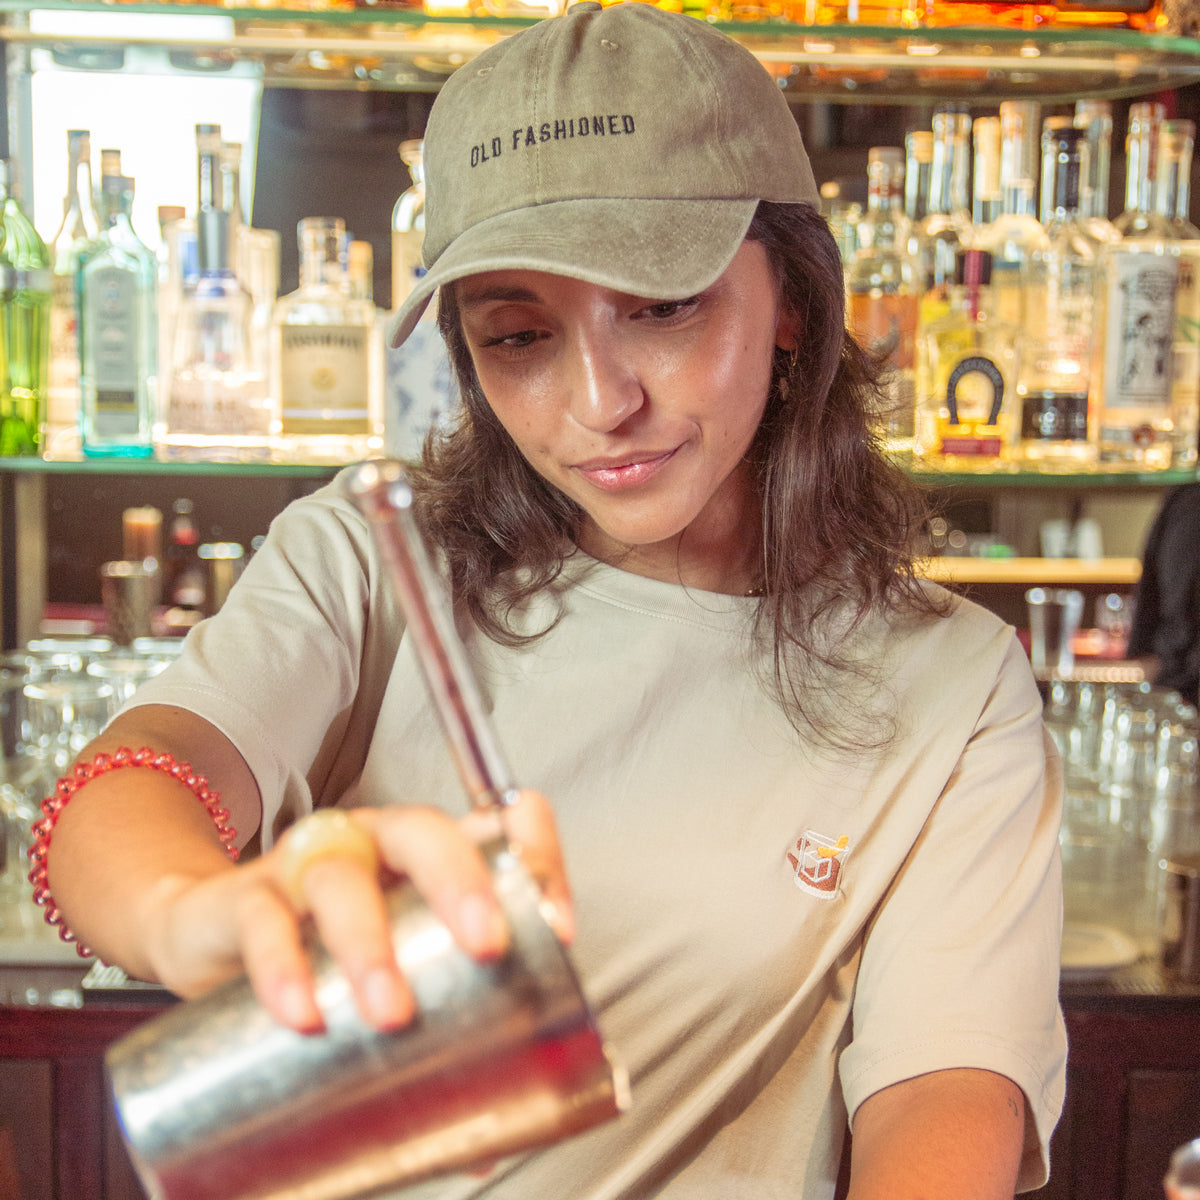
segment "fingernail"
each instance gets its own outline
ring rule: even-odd
[[[402,984],[393,972],[384,967],[377,967],[367,972],[361,983],[361,992],[367,1020],[376,1027],[394,1027],[405,1024],[412,1017],[411,1006]]]
[[[293,1028],[306,1032],[319,1031],[323,1026],[323,1019],[313,999],[307,989],[299,983],[285,983],[280,987],[277,1000],[279,1009],[286,1023]]]
[[[462,900],[459,910],[459,918],[462,932],[468,944],[466,948],[478,954],[497,955],[506,948],[508,940],[507,926],[497,905],[486,897],[471,893]]]

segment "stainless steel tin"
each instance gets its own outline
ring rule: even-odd
[[[277,1025],[256,1001],[245,979],[164,1013],[115,1044],[106,1059],[121,1127],[141,1179],[154,1198],[184,1200],[350,1200],[454,1170],[476,1167],[589,1128],[618,1114],[628,1101],[626,1077],[609,1057],[565,949],[542,916],[540,892],[512,849],[501,843],[487,848],[495,884],[512,932],[512,949],[500,961],[481,965],[465,954],[413,889],[405,883],[388,893],[396,956],[417,997],[418,1017],[404,1030],[382,1034],[362,1023],[344,975],[318,946],[313,952],[325,1033],[305,1036]],[[396,463],[366,463],[352,476],[350,490],[368,520],[401,602],[465,789],[477,807],[504,807],[517,792],[488,723],[438,579],[413,519],[411,491]]]
[[[1160,957],[1164,972],[1185,982],[1200,982],[1200,855],[1177,855],[1161,863],[1165,876],[1162,918],[1160,932]]]

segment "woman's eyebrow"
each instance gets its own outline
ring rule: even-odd
[[[536,303],[540,302],[540,297],[532,289],[516,285],[496,284],[471,289],[470,285],[463,287],[459,300],[460,308],[468,308],[491,302],[502,301]]]

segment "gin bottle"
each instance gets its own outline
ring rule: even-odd
[[[157,261],[153,252],[141,241],[132,227],[133,180],[117,176],[104,176],[101,196],[106,228],[84,252],[79,267],[80,323],[80,428],[83,453],[90,456],[149,456],[153,451],[157,366]]]
[[[1089,439],[1088,413],[1093,336],[1094,297],[1100,244],[1088,233],[1083,214],[1090,207],[1086,191],[1089,147],[1086,130],[1075,126],[1071,118],[1057,117],[1044,121],[1042,139],[1043,164],[1041,182],[1043,208],[1047,222],[1047,246],[1035,252],[1030,264],[1028,302],[1017,391],[1021,410],[1021,455],[1032,467],[1068,471],[1084,468],[1095,458],[1094,446]]]
[[[908,253],[908,223],[903,211],[903,164],[899,148],[877,146],[868,152],[868,210],[863,222],[868,239],[855,253],[846,272],[850,328],[857,341],[883,365],[882,394],[885,408],[878,416],[879,430],[888,451],[900,455],[911,454],[916,396],[914,339],[916,334],[919,293],[917,260]]]
[[[929,391],[918,400],[914,448],[921,463],[932,469],[986,472],[1013,468],[1019,429],[1019,412],[1016,401],[1019,327],[998,319],[988,293],[992,264],[989,252],[969,248],[959,254],[950,311],[922,332],[917,343],[922,360],[921,377],[929,381]]]
[[[79,407],[79,369],[77,271],[81,253],[100,233],[101,222],[96,208],[93,190],[89,130],[67,130],[68,156],[67,187],[63,202],[63,219],[50,244],[53,274],[50,325],[50,363],[48,405],[48,423],[51,428],[73,426]]]
[[[0,456],[35,455],[41,452],[46,415],[49,362],[49,330],[52,293],[52,271],[49,250],[18,202],[13,189],[14,170],[11,161],[0,158],[0,350]]]
[[[382,448],[381,389],[382,362],[381,335],[373,302],[348,295],[345,283],[347,236],[343,219],[315,217],[299,221],[300,277],[298,289],[276,302],[271,331],[271,373],[277,424],[287,453],[303,459],[342,462],[368,457]]]

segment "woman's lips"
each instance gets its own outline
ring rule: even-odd
[[[648,480],[674,456],[676,449],[645,455],[633,455],[627,460],[592,460],[578,464],[575,468],[583,478],[598,489],[606,491],[619,491],[639,486]]]

